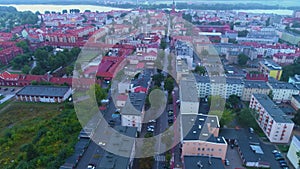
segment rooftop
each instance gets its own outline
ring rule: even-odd
[[[184,168],[189,169],[197,169],[201,168],[198,166],[201,165],[203,166],[203,169],[225,169],[224,165],[221,158],[212,157],[204,156],[184,156]]]
[[[17,91],[17,95],[27,95],[40,96],[57,97],[62,97],[69,91],[70,87],[60,86],[27,86],[23,88],[18,92]]]
[[[274,89],[286,89],[297,90],[297,89],[293,84],[279,81],[277,82],[269,82],[270,87]]]
[[[219,124],[217,116],[201,115],[182,115],[182,128],[183,140],[200,140],[212,142],[221,143],[225,143],[225,140],[222,138],[218,138],[214,137],[212,133],[213,133],[215,129],[219,128]]]
[[[253,88],[266,89],[270,89],[270,88],[266,82],[264,81],[258,81],[248,80],[243,81],[245,82],[245,88]]]
[[[146,95],[148,94],[144,93],[129,93],[129,97],[128,95],[129,101],[128,99],[124,107],[121,111],[121,114],[124,115],[141,115],[141,113],[143,109],[145,103]]]
[[[293,98],[296,100],[298,100],[296,101],[300,103],[300,95],[293,95]]]
[[[181,97],[182,101],[189,102],[198,102],[197,89],[197,88],[194,81],[182,80],[180,82],[180,99]]]
[[[293,123],[291,119],[287,117],[283,111],[266,95],[264,94],[253,94],[253,95],[262,106],[276,122],[277,123]]]
[[[265,65],[267,67],[271,70],[280,70],[283,68],[281,66],[276,63],[272,60],[263,60],[265,61],[260,61],[261,66],[262,65]]]

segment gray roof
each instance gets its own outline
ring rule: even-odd
[[[300,103],[300,95],[293,95],[293,98],[296,100],[298,100],[296,101]]]
[[[23,88],[18,92],[17,91],[17,95],[22,95],[39,96],[58,97],[62,97],[67,93],[70,88],[71,87],[63,86],[26,86]]]
[[[117,132],[113,134],[112,135],[109,142],[108,142],[107,146],[110,146],[110,150],[114,149],[114,152],[119,152],[117,151],[121,152],[117,154],[110,153],[112,152],[105,151],[105,155],[104,153],[103,158],[97,168],[102,169],[127,169],[129,164],[130,164],[130,157],[134,143],[133,139],[129,139],[125,137],[127,136],[130,138],[136,138],[137,128],[134,127],[116,126],[115,129]]]
[[[194,81],[185,80],[181,80],[180,83],[180,99],[181,97],[182,101],[191,102],[199,102],[198,99],[198,95],[197,91],[198,91]]]
[[[265,161],[267,162],[269,161],[268,158],[272,158],[265,155],[266,154],[261,154],[257,153],[252,150],[251,151],[250,145],[260,145],[260,141],[259,140],[256,136],[255,134],[252,134],[248,131],[244,129],[226,129],[222,128],[220,131],[219,135],[224,137],[226,139],[233,139],[237,140],[237,143],[244,158],[246,162],[258,162],[260,157],[261,161]]]
[[[293,123],[291,119],[289,119],[281,109],[266,95],[264,94],[253,94],[253,95],[264,108],[276,122],[277,123]]]
[[[209,132],[210,130],[208,129],[219,128],[219,125],[217,116],[198,115],[194,115],[190,114],[192,115],[182,115],[182,128],[183,140],[200,140],[218,143],[224,143],[225,145],[224,139],[220,137],[217,138],[213,136],[214,135]]]
[[[146,95],[145,93],[129,93],[129,99],[127,99],[125,106],[122,108],[121,113],[123,115],[141,115],[141,113],[143,109],[145,103]]]
[[[270,88],[267,83],[268,82],[262,81],[256,81],[246,80],[244,81],[245,83],[245,88],[253,88],[266,89],[270,89]]]
[[[270,84],[271,88],[276,89],[286,89],[297,90],[297,88],[292,84],[284,82],[279,81],[277,82],[269,82],[269,86]]]
[[[203,169],[225,169],[224,165],[221,158],[212,157],[204,156],[184,156],[184,168],[189,169],[199,169],[199,168],[198,164],[200,160],[200,162],[203,167]],[[209,164],[209,162],[210,160],[211,164]]]
[[[260,64],[267,66],[269,69],[274,70],[281,70],[282,68],[282,67],[272,60],[269,59],[269,60],[260,61]]]
[[[240,78],[227,77],[226,79],[226,83],[229,84],[244,84],[244,81]]]

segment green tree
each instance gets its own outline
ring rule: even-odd
[[[16,45],[18,47],[22,48],[22,49],[24,53],[28,53],[29,51],[29,46],[27,42],[28,41],[19,41],[21,42],[17,42]]]
[[[246,37],[247,36],[249,32],[246,30],[242,31],[238,31],[238,37]]]
[[[158,73],[160,74],[156,74],[152,76],[152,80],[154,81],[154,85],[160,87],[161,86],[161,82],[163,82],[165,77],[164,76],[162,73]]]
[[[194,72],[200,75],[204,75],[206,72],[206,70],[204,66],[201,66],[197,65],[194,70]]]
[[[105,89],[101,88],[102,87],[98,84],[93,84],[95,85],[92,85],[88,91],[87,90],[89,96],[91,97],[95,97],[98,104],[99,105],[101,105],[101,100],[106,99],[107,95],[107,93]]]
[[[166,78],[164,82],[164,88],[169,92],[167,93],[171,94],[172,90],[173,92],[175,80],[170,76]]]
[[[296,125],[300,125],[300,108],[296,113],[292,119]]]
[[[166,49],[167,45],[166,40],[164,39],[162,39],[160,44],[160,48],[164,50]]]
[[[232,108],[235,108],[238,104],[240,102],[240,98],[236,95],[230,95],[228,99],[228,103],[230,104]]]
[[[246,65],[248,61],[249,57],[248,59],[248,56],[242,53],[238,55],[238,64],[241,65]]]
[[[220,120],[220,125],[222,126],[230,124],[234,119],[235,118],[235,114],[231,111],[227,109],[225,111],[224,109],[222,116]]]
[[[22,73],[27,74],[29,74],[31,69],[31,67],[27,65],[25,65],[22,70]]]

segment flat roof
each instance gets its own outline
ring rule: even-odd
[[[203,169],[225,169],[224,165],[221,158],[214,157],[202,156],[184,156],[184,163],[185,169],[198,169],[200,168],[199,165],[202,165]]]
[[[122,108],[121,113],[123,115],[141,115],[142,110],[144,106],[147,93],[129,93],[128,98],[126,102],[124,107]]]
[[[253,95],[269,114],[274,120],[277,123],[293,123],[293,121],[289,118],[286,115],[269,97],[267,95],[263,94],[253,94]]]
[[[292,97],[296,100],[298,100],[296,101],[300,103],[300,95],[294,95]]]
[[[199,102],[198,100],[198,96],[197,91],[198,91],[196,86],[195,81],[185,80],[181,80],[179,85],[180,87],[180,97],[181,101],[190,102]]]
[[[269,82],[270,86],[275,89],[286,89],[297,90],[297,89],[293,84],[279,81],[277,82]]]
[[[22,95],[39,96],[58,97],[63,97],[70,89],[70,87],[64,86],[38,86],[33,85],[29,86],[26,86],[22,88],[18,93],[17,91],[17,95]]]
[[[182,128],[183,140],[189,141],[194,140],[199,140],[212,142],[219,143],[225,143],[224,139],[220,137],[217,138],[212,134],[214,129],[220,128],[217,116],[205,115],[195,115],[189,114],[191,115],[182,115]]]
[[[245,83],[245,88],[253,88],[266,89],[270,89],[269,84],[268,86],[267,82],[263,81],[258,81],[246,80],[244,81]]]

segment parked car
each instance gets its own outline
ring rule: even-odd
[[[278,161],[280,160],[284,160],[284,158],[282,157],[278,157],[274,158]]]
[[[4,88],[4,91],[7,91],[8,89],[9,88]]]
[[[273,154],[277,153],[281,153],[277,150],[273,150],[272,152]]]
[[[15,91],[14,87],[12,90],[11,88],[11,92]]]
[[[274,156],[277,157],[282,157],[281,153],[275,153]]]
[[[88,164],[88,165],[87,169],[96,169],[96,165],[94,164]]]
[[[168,115],[169,117],[173,116],[173,111],[168,111]]]
[[[228,166],[230,165],[230,163],[228,159],[225,159],[225,165]]]

